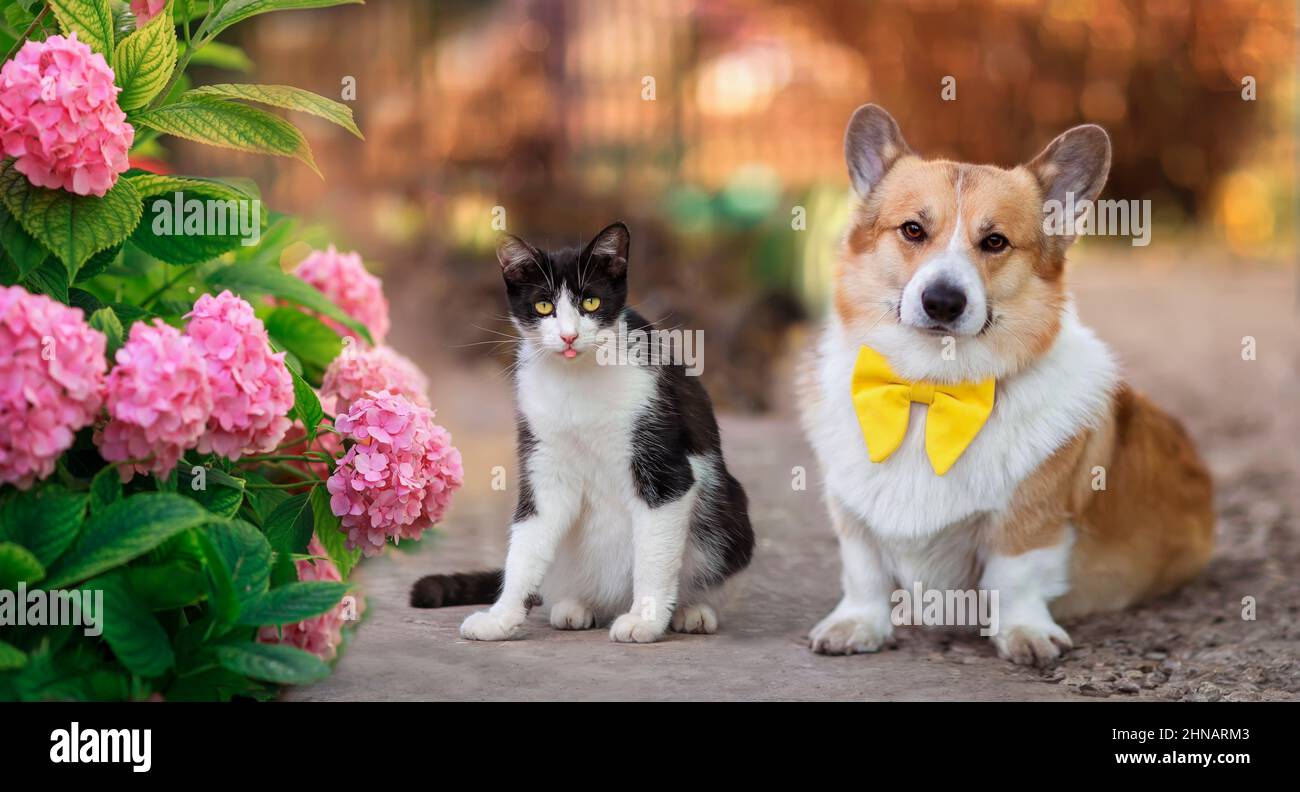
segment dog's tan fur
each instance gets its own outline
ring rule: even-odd
[[[1072,558],[1072,590],[1053,605],[1052,612],[1062,618],[1127,607],[1143,599],[1171,591],[1196,576],[1209,561],[1213,548],[1214,522],[1211,479],[1182,425],[1126,386],[1116,394],[1113,412],[1099,442],[1095,462],[1072,473],[1078,488],[1089,495],[1074,506],[1079,533]],[[1107,488],[1093,493],[1091,486],[1093,464],[1105,467]]]
[[[1146,598],[1169,592],[1200,573],[1213,551],[1212,487],[1210,477],[1182,426],[1125,385],[1116,394],[1112,413],[1101,428],[1078,435],[1021,484],[1006,519],[999,522],[988,541],[997,551],[1014,555],[1057,543],[1064,523],[1074,524],[1078,532],[1073,553],[1071,591],[1051,605],[1057,618],[1079,617],[1094,612],[1121,609]],[[1093,488],[1104,470],[1105,489]]]

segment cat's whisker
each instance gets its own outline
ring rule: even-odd
[[[462,344],[449,345],[445,348],[454,349],[459,349],[485,345],[494,345],[498,346],[509,345],[518,343],[520,342],[512,339],[510,340],[492,340],[466,343]]]
[[[519,341],[527,340],[523,336],[515,335],[502,332],[476,325],[470,325],[473,327],[480,330],[514,340]]]
[[[503,378],[515,372],[522,366],[536,359],[548,350],[543,347],[539,346],[530,351],[526,350],[522,350],[514,362],[508,366],[500,373],[499,378]]]

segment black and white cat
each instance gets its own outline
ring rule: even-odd
[[[518,638],[530,605],[540,594],[556,629],[588,629],[613,619],[610,638],[622,642],[653,642],[667,631],[715,633],[724,582],[749,565],[754,543],[744,490],[724,465],[716,422],[706,390],[664,351],[662,358],[647,355],[650,325],[626,305],[629,231],[621,222],[602,230],[586,248],[544,252],[511,235],[497,249],[512,317],[521,337],[515,374],[521,483],[504,572],[427,576],[414,585],[410,602],[421,607],[493,602],[492,608],[469,615],[460,628],[462,636],[473,641]],[[642,346],[612,356],[608,344]]]

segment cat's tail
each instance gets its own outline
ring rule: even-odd
[[[436,608],[462,605],[489,604],[495,602],[502,588],[503,570],[424,576],[411,587],[410,605],[418,608]]]

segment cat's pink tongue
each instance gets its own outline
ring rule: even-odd
[[[577,350],[572,348],[566,348],[563,352],[564,357],[571,359],[577,356]]]

